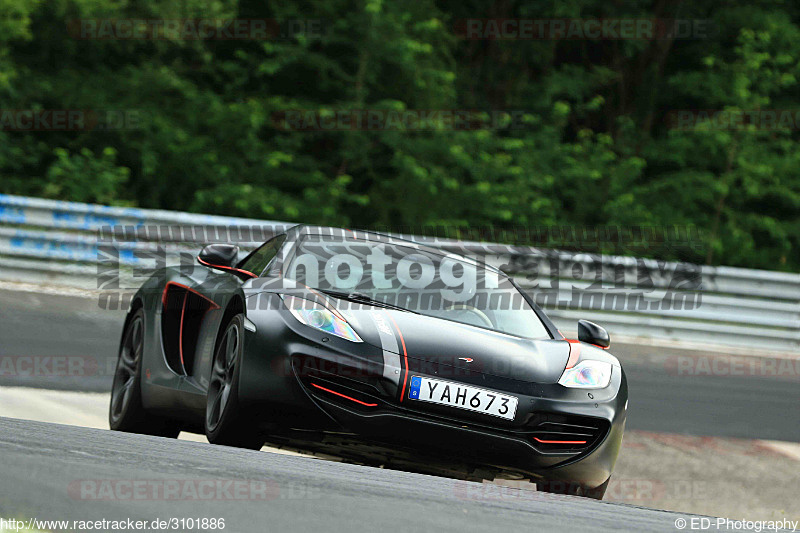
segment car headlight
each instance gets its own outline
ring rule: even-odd
[[[282,298],[286,306],[295,318],[305,325],[345,339],[354,342],[363,342],[356,332],[346,321],[346,320],[321,304],[307,299],[283,295]]]
[[[561,385],[571,388],[600,389],[608,386],[610,382],[612,370],[612,365],[608,362],[592,360],[584,360],[573,367],[569,369],[565,370],[558,382]]]

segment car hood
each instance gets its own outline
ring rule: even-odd
[[[343,312],[364,341],[378,347],[398,354],[409,359],[409,367],[418,371],[446,376],[450,372],[456,377],[465,371],[481,373],[535,383],[556,383],[561,376],[569,358],[569,343],[563,340],[540,340],[526,339],[452,321],[413,313],[380,308],[370,310]]]

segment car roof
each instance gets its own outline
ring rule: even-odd
[[[437,255],[447,254],[456,257],[460,260],[502,275],[507,276],[504,272],[484,262],[456,253],[429,246],[412,238],[414,236],[400,236],[393,234],[387,234],[369,230],[352,229],[302,224],[299,224],[290,228],[286,231],[287,237],[298,239],[307,235],[322,235],[339,236],[350,239],[362,239],[367,241],[408,246],[412,245],[416,248]],[[455,240],[440,239],[446,243],[458,246],[459,242]]]

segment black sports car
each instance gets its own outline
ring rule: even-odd
[[[504,273],[473,259],[431,248],[415,242],[375,233],[298,225],[268,241],[240,261],[238,246],[223,243],[204,247],[193,269],[167,268],[155,272],[134,295],[125,323],[111,396],[110,425],[113,429],[175,438],[181,430],[205,433],[211,443],[257,449],[266,443],[336,456],[349,460],[471,479],[517,476],[532,479],[541,490],[602,498],[621,445],[627,406],[627,382],[618,360],[607,352],[609,337],[604,329],[587,321],[578,322],[579,340],[566,340],[535,302]]]

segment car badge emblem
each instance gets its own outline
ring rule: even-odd
[[[473,358],[463,357],[458,358],[458,359],[466,362],[469,363],[473,362],[474,360]]]

